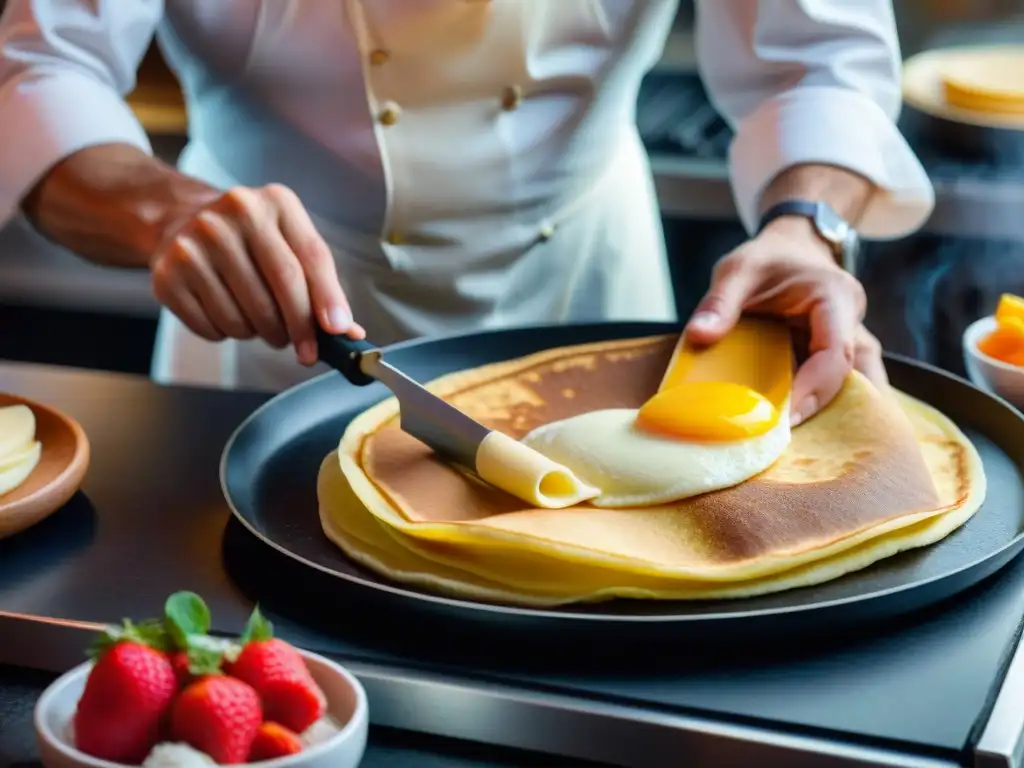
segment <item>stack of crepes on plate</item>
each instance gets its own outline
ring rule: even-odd
[[[770,321],[746,319],[723,341],[705,350],[693,350],[673,336],[610,341],[550,350],[519,359],[447,375],[429,384],[430,389],[482,423],[532,447],[569,470],[593,489],[589,500],[559,510],[529,504],[444,461],[399,428],[397,400],[384,400],[350,422],[337,451],[323,460],[318,483],[321,522],[326,535],[354,561],[394,581],[460,598],[541,607],[617,597],[684,600],[750,597],[825,582],[907,549],[933,544],[966,522],[985,498],[985,476],[975,447],[948,418],[924,403],[889,389],[882,393],[858,373],[851,374],[837,398],[816,416],[790,431],[788,410],[793,368],[789,331]]]
[[[951,106],[984,114],[1024,116],[1024,45],[1002,45],[948,50],[944,53],[939,72],[947,103]]]

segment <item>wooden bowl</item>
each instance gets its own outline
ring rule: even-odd
[[[0,539],[11,536],[39,522],[62,507],[81,486],[90,461],[90,447],[84,431],[77,421],[45,405],[11,394],[0,393],[0,407],[22,404],[32,409],[36,419],[36,439],[42,443],[42,453],[38,464],[23,484],[0,497]]]

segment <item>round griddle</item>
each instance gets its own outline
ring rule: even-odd
[[[445,631],[537,632],[567,640],[591,638],[598,627],[624,638],[722,639],[751,633],[804,631],[889,618],[939,602],[980,582],[1006,564],[1024,547],[1024,418],[1009,405],[950,374],[900,357],[887,356],[888,371],[894,386],[942,410],[962,428],[979,450],[988,478],[988,494],[983,506],[966,525],[935,545],[907,552],[831,582],[762,597],[710,602],[620,600],[555,609],[535,609],[478,603],[436,595],[389,581],[353,563],[322,533],[317,512],[316,477],[322,458],[335,448],[350,419],[389,394],[380,384],[355,388],[336,373],[328,373],[276,396],[248,418],[228,441],[220,466],[223,489],[237,521],[225,551],[230,572],[261,599],[267,586],[286,584],[286,592],[315,593],[325,612],[351,615],[353,601],[361,601],[360,615],[389,616],[411,631],[421,621],[444,622]],[[609,339],[639,337],[678,332],[678,325],[627,323],[512,329],[403,343],[387,349],[387,358],[394,366],[423,382],[450,372],[520,357],[543,349]]]

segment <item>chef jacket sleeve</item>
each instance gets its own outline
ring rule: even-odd
[[[16,212],[23,197],[54,164],[84,147],[115,142],[129,143],[151,152],[147,136],[123,97],[134,87],[136,72],[163,14],[163,0],[8,0],[0,20],[0,218],[0,225]]]
[[[733,191],[744,226],[751,232],[756,226],[762,192],[779,172],[798,163],[822,163],[847,168],[872,180],[877,188],[858,227],[863,235],[875,238],[899,237],[922,226],[934,206],[934,192],[925,171],[895,125],[901,104],[901,56],[891,0],[697,0],[696,46],[700,70],[712,101],[736,132],[729,152]]]

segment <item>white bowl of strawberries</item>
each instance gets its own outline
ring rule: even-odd
[[[267,768],[356,768],[365,751],[368,728],[368,707],[365,692],[355,677],[329,659],[297,649],[272,635],[272,627],[256,608],[240,639],[230,640],[209,636],[210,612],[198,595],[182,591],[167,599],[163,619],[111,628],[97,641],[92,660],[69,671],[49,686],[35,705],[34,719],[41,759],[47,768],[120,768],[127,765],[148,768],[200,768],[218,765],[252,764]]]

